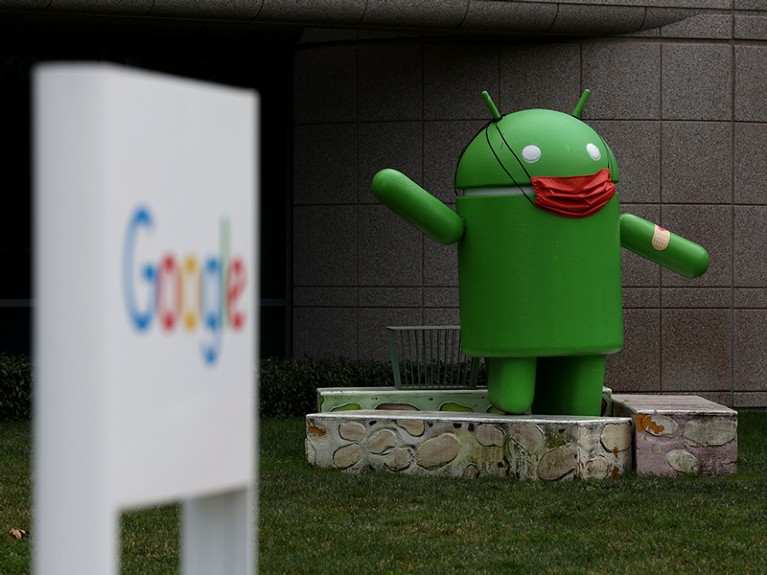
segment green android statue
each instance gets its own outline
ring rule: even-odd
[[[590,92],[585,90],[572,114],[542,109],[524,110],[502,116],[486,91],[482,95],[493,117],[464,149],[456,170],[455,185],[459,193],[455,212],[400,172],[384,168],[372,180],[372,192],[383,203],[433,239],[445,245],[458,244],[459,301],[462,345],[466,355],[485,358],[488,366],[488,400],[497,408],[508,413],[600,415],[606,356],[623,347],[621,246],[691,279],[705,273],[710,259],[704,248],[639,217],[619,213],[619,197],[615,187],[620,177],[615,156],[604,140],[579,117]]]

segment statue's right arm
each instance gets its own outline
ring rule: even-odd
[[[430,237],[441,244],[448,245],[458,242],[464,234],[464,226],[462,218],[450,208],[402,173],[392,169],[383,169],[374,176],[372,182],[372,190],[374,195],[384,204],[410,223]]]

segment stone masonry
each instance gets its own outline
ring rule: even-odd
[[[393,410],[358,410],[332,413],[307,414],[306,456],[311,466],[357,473],[372,470],[424,475],[476,477],[488,475],[537,480],[602,479],[624,475],[632,470],[632,431],[630,418],[501,416],[495,414],[420,412]]]
[[[615,415],[631,417],[634,423],[634,447],[636,471],[639,475],[671,476],[680,475],[727,475],[736,473],[738,452],[737,429],[737,411],[696,396],[616,395],[613,402]]]
[[[406,393],[400,390],[365,388],[350,389],[327,388],[319,391],[319,413],[306,415],[306,457],[312,466],[357,473],[369,470],[385,470],[417,475],[464,476],[494,475],[519,479],[557,480],[564,479],[605,479],[635,472],[639,475],[670,476],[684,475],[697,476],[732,475],[738,470],[737,411],[693,395],[611,395],[611,415],[588,417],[506,415],[484,411],[485,399],[482,390],[449,390]],[[474,412],[465,409],[470,404],[477,408]]]

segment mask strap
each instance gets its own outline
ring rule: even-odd
[[[529,181],[532,179],[529,173],[522,162],[516,154],[513,149],[508,143],[505,138],[503,133],[500,129],[496,123],[493,123],[497,131],[503,142],[511,153],[519,165],[525,173]]]
[[[491,143],[488,131],[489,125],[485,129],[485,136],[488,146],[496,159],[497,162],[512,182],[532,205],[535,205],[533,201],[528,195],[522,186],[518,184],[493,147]],[[496,128],[503,141],[514,156],[517,161],[525,172],[529,180],[529,175],[526,170],[504,138],[502,133],[494,122],[490,125],[496,125]]]
[[[612,154],[607,144],[600,134],[597,134],[603,144],[604,147],[607,154],[608,166],[607,166],[610,172],[612,178],[613,171],[612,160]]]

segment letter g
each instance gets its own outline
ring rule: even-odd
[[[130,220],[125,238],[123,253],[123,283],[125,300],[128,314],[135,327],[140,331],[146,331],[149,327],[155,312],[156,270],[152,264],[144,264],[139,270],[138,277],[134,278],[134,256],[136,239],[140,228],[153,229],[153,221],[149,209],[142,207],[138,207]],[[149,294],[142,309],[140,309],[136,300],[135,287],[138,281],[146,283]]]

